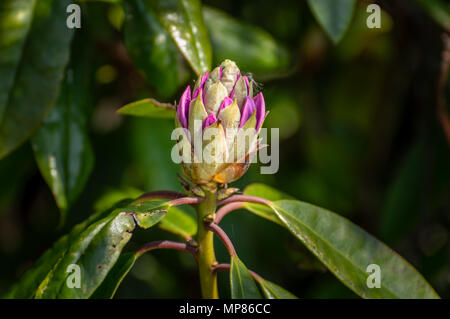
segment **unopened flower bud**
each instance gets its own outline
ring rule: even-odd
[[[192,182],[199,185],[211,185],[217,183],[227,183],[237,180],[247,171],[250,163],[250,158],[258,149],[258,134],[266,115],[264,99],[261,92],[253,98],[252,85],[248,78],[240,73],[239,69],[233,61],[226,60],[211,72],[207,72],[199,77],[192,92],[189,86],[185,90],[177,106],[176,127],[182,128],[187,136],[182,143],[189,143],[190,154],[194,157],[190,163],[184,153],[181,161],[183,174]],[[186,150],[186,144],[182,144],[183,149]]]

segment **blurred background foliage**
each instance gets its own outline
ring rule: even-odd
[[[215,66],[226,58],[235,60],[243,72],[250,72],[264,94],[270,114],[264,125],[280,129],[280,169],[276,175],[260,175],[258,165],[253,165],[245,176],[235,184],[242,188],[252,182],[264,182],[297,198],[332,210],[350,219],[395,249],[418,269],[442,297],[450,298],[450,150],[437,113],[438,94],[445,94],[449,101],[449,84],[438,92],[443,46],[442,36],[449,25],[449,10],[444,1],[377,1],[383,10],[380,30],[366,27],[368,1],[357,1],[348,18],[348,24],[337,34],[330,34],[320,16],[320,1],[259,0],[237,1],[204,0],[202,9],[192,14],[203,16],[207,32],[199,35],[200,41],[211,38],[211,48],[203,47],[206,61]],[[170,161],[172,120],[119,116],[115,110],[137,99],[153,97],[162,102],[175,102],[185,84],[189,84],[208,66],[197,60],[183,58],[191,53],[176,45],[157,16],[167,14],[171,1],[159,1],[154,11],[145,0],[82,2],[82,28],[74,32],[64,81],[51,111],[39,130],[20,133],[20,140],[32,134],[31,143],[22,143],[0,160],[0,295],[57,239],[95,211],[103,209],[120,199],[159,189],[181,190],[176,174],[180,169]],[[356,297],[353,293],[326,271],[324,267],[283,229],[251,214],[237,212],[226,218],[222,224],[248,267],[300,297],[335,298]],[[117,298],[200,297],[196,265],[192,257],[180,252],[155,251],[140,258],[118,290]],[[133,250],[148,241],[176,237],[157,228],[137,231],[125,250]],[[5,33],[0,33],[0,63],[14,55],[5,49]],[[49,154],[56,154],[56,168],[59,178],[41,168],[49,165]],[[34,35],[36,41],[25,48],[44,54],[52,54],[39,47],[40,36]],[[228,293],[228,276],[221,272],[219,279],[224,296]],[[228,252],[217,242],[217,260],[224,260]],[[11,27],[6,19],[0,20],[1,28]],[[9,83],[5,72],[0,78],[4,86]]]

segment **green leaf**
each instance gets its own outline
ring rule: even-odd
[[[445,30],[449,30],[450,26],[450,5],[447,1],[439,0],[415,0],[428,14],[434,21],[442,26]]]
[[[197,75],[199,75],[211,69],[212,59],[212,50],[207,29],[204,24],[200,0],[155,0],[155,8],[161,24],[169,32],[177,46]]]
[[[89,298],[100,285],[114,266],[123,248],[130,239],[136,226],[147,228],[159,222],[165,215],[169,207],[166,201],[138,201],[132,202],[128,200],[120,203],[110,210],[94,215],[82,224],[76,226],[69,235],[63,237],[48,251],[42,256],[33,268],[29,270],[11,290],[7,297],[12,298]],[[80,288],[68,288],[67,281],[72,273],[67,273],[68,267],[74,264],[81,268]]]
[[[203,7],[203,13],[204,19],[210,33],[212,46],[214,51],[214,64],[218,64],[226,59],[230,59],[236,62],[241,69],[251,72],[259,76],[272,76],[277,72],[286,71],[290,65],[290,55],[286,48],[279,43],[267,32],[257,27],[243,23],[227,14],[219,10],[209,7]]]
[[[13,285],[9,291],[4,297],[10,299],[16,299],[33,298],[38,286],[45,278],[49,272],[52,266],[58,263],[63,253],[67,249],[72,238],[78,235],[84,227],[84,223],[74,227],[70,234],[68,234],[62,237],[49,249],[40,257],[33,267],[33,268],[24,273],[18,282]]]
[[[265,184],[258,183],[254,183],[249,185],[245,188],[243,193],[246,195],[253,196],[262,197],[271,201],[274,201],[284,199],[293,199],[293,197]]]
[[[272,207],[287,229],[305,245],[336,277],[357,294],[365,298],[440,298],[416,269],[390,248],[357,226],[341,216],[319,207],[295,200],[280,200],[274,202]],[[366,272],[370,264],[377,264],[381,270],[381,288],[369,288],[366,283],[370,273]]]
[[[0,65],[1,70],[0,75],[0,121],[4,116],[9,97],[9,93],[14,84],[15,75],[19,66],[22,53],[31,24],[34,12],[36,0],[5,0],[0,3]]]
[[[236,299],[260,299],[261,295],[256,285],[254,280],[246,267],[238,257],[235,256],[231,258],[230,276],[231,294],[231,298]]]
[[[316,19],[333,41],[335,43],[339,42],[345,33],[350,24],[355,6],[355,0],[308,0],[308,4]]]
[[[115,294],[119,286],[125,277],[129,272],[134,265],[139,255],[135,253],[128,253],[121,255],[102,283],[97,289],[91,297],[91,299],[111,299]]]
[[[126,105],[121,108],[117,111],[119,114],[130,115],[141,117],[173,119],[175,114],[175,109],[173,105],[166,103],[162,103],[150,98],[140,100]]]
[[[41,127],[31,140],[35,158],[42,175],[49,186],[62,213],[61,223],[64,222],[68,208],[76,199],[82,191],[93,168],[94,157],[92,147],[87,132],[88,112],[86,106],[87,94],[85,77],[81,68],[68,69],[66,77],[63,83],[57,103]]]
[[[0,132],[0,158],[4,157],[29,138],[40,125],[57,98],[60,85],[69,56],[69,49],[73,30],[66,27],[66,6],[72,2],[68,0],[41,0],[37,1],[23,0],[3,0],[0,5]]]
[[[244,195],[263,197],[272,201],[272,212],[268,211],[268,206],[246,203],[246,208],[258,215],[282,225],[298,238],[332,273],[347,286],[360,296],[367,298],[440,298],[434,290],[415,268],[390,248],[345,218],[322,208],[296,200],[285,199],[291,197],[277,190],[262,184],[251,184],[244,191]],[[369,264],[378,264],[381,269],[381,288],[368,288],[366,281],[370,273],[366,272]]]
[[[290,292],[279,286],[271,282],[261,278],[257,278],[259,279],[256,279],[262,290],[264,295],[267,299],[299,299],[294,295],[290,293]]]
[[[131,187],[127,187],[122,189],[109,189],[102,194],[94,203],[94,211],[96,212],[103,211],[107,210],[107,209],[120,201],[124,200],[128,198],[137,198],[145,192],[138,189]]]
[[[380,235],[386,242],[392,242],[400,238],[418,222],[421,210],[421,196],[427,187],[423,180],[424,173],[422,168],[426,166],[426,149],[424,141],[422,140],[413,145],[399,165],[399,167],[391,183],[387,189],[387,195],[382,208],[380,216]]]
[[[168,212],[166,216],[159,225],[159,227],[165,230],[181,236],[186,239],[190,239],[194,235],[197,233],[197,224],[195,219],[190,215],[177,207],[171,207]]]
[[[178,87],[178,72],[177,49],[170,35],[162,26],[158,20],[155,12],[148,1],[140,0],[133,0],[125,2],[126,16],[124,27],[124,38],[127,49],[139,69],[143,70],[148,81],[155,86],[159,93],[164,96],[172,96],[176,91]]]
[[[292,197],[277,190],[269,186],[262,184],[258,183],[254,183],[246,187],[243,192],[244,195],[260,197],[273,201],[281,199],[292,199]],[[260,204],[252,203],[244,202],[244,207],[253,213],[259,216],[279,224],[283,226],[284,224],[282,222],[270,207]]]

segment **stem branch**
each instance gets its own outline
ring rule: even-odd
[[[216,224],[214,223],[208,223],[210,224],[205,224],[205,228],[216,234],[222,242],[226,247],[228,251],[231,256],[236,256],[236,252],[234,247],[231,241],[227,235],[223,230],[223,229]]]
[[[177,206],[185,204],[189,204],[189,205],[201,203],[201,202],[205,201],[205,198],[195,197],[181,197],[183,198],[179,198],[171,200],[168,204],[171,206]]]
[[[213,272],[217,272],[221,271],[230,270],[231,266],[230,264],[219,264],[214,266],[213,265],[212,270]],[[259,275],[251,270],[248,270],[251,275],[255,280],[259,281],[264,279]]]
[[[178,242],[166,240],[163,240],[159,241],[154,241],[146,244],[140,248],[137,252],[138,255],[141,255],[149,251],[156,249],[172,249],[176,250],[185,251],[191,253],[195,256],[197,256],[198,250],[197,248],[185,243]]]
[[[199,273],[202,295],[203,298],[214,299],[218,298],[217,277],[215,273],[211,271],[211,266],[216,263],[213,241],[213,233],[204,227],[204,220],[207,216],[214,220],[214,218],[216,207],[216,199],[215,194],[205,191],[205,198],[201,201],[197,207],[198,230],[197,235],[198,251],[198,255],[197,259],[198,263]]]
[[[443,47],[441,64],[441,68],[438,80],[437,87],[437,106],[438,116],[445,136],[450,147],[450,119],[447,112],[446,108],[445,93],[445,87],[450,66],[450,35],[444,32],[442,36],[443,43]]]
[[[157,198],[168,199],[173,199],[180,198],[186,196],[183,194],[178,192],[165,190],[160,190],[162,191],[157,191],[149,192],[145,193],[139,197],[138,196],[138,200],[159,199]]]
[[[244,195],[233,195],[231,196],[218,202],[217,205],[222,205],[234,202],[251,202],[258,203],[270,206],[272,205],[272,202],[266,199],[260,197]]]
[[[223,218],[225,216],[229,213],[235,210],[242,208],[244,205],[244,203],[242,202],[232,202],[234,203],[230,203],[223,206],[218,210],[216,214],[215,220],[214,222],[218,225]]]

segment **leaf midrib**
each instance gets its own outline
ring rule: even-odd
[[[339,250],[333,249],[333,245],[326,239],[321,236],[315,231],[304,223],[300,223],[309,230],[319,238],[330,248],[335,251],[351,264],[357,266],[350,258]],[[349,288],[356,293],[359,294],[361,293],[355,289],[350,285],[338,274],[332,271],[331,267],[326,263],[324,263],[329,270],[336,276]],[[281,220],[285,223],[289,230],[291,230],[291,227],[289,225],[280,214],[273,206],[269,206],[274,210]],[[399,296],[386,286],[385,284],[381,283],[382,286],[394,296],[398,298],[402,298]],[[323,260],[317,254],[315,250],[311,249],[314,254],[319,260]],[[361,270],[360,266],[356,267],[360,273],[367,274]],[[302,237],[302,243],[309,248],[305,243],[304,239]],[[364,294],[360,295],[365,298],[370,298]],[[284,210],[280,206],[280,210]]]

